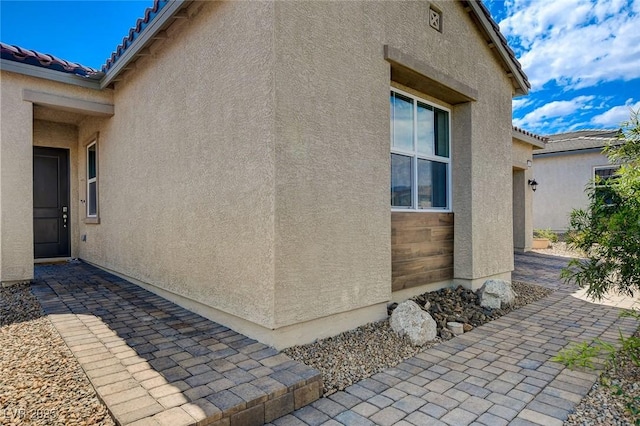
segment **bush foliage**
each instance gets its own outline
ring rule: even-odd
[[[588,208],[575,210],[570,214],[570,228],[566,238],[571,247],[587,254],[586,258],[572,260],[562,272],[562,278],[575,283],[582,288],[586,288],[588,295],[599,300],[609,291],[631,296],[640,290],[640,116],[640,111],[632,112],[631,119],[623,125],[617,142],[605,146],[604,151],[611,163],[620,165],[614,178],[602,185],[597,181],[591,183],[587,188],[589,203]]]

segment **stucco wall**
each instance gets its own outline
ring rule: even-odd
[[[534,229],[551,229],[555,231],[565,231],[569,223],[569,214],[573,209],[588,207],[588,198],[585,192],[586,187],[593,176],[593,167],[609,165],[607,158],[598,151],[593,152],[549,154],[534,156],[533,169],[536,180],[539,184],[533,198]]]
[[[191,17],[179,27],[169,27],[167,42],[152,48],[152,55],[139,61],[116,87],[114,97],[116,112],[112,118],[86,120],[80,127],[80,145],[99,130],[99,172],[100,224],[81,224],[81,234],[86,234],[86,242],[80,242],[80,255],[83,259],[268,328],[273,326],[274,145],[273,128],[272,4],[248,2],[227,3],[197,2],[189,11]],[[84,188],[85,177],[82,173],[80,187]]]
[[[427,2],[194,2],[187,18],[167,31],[168,39],[155,45],[117,82],[113,96],[115,115],[111,118],[88,118],[80,122],[77,149],[78,198],[86,199],[84,142],[98,131],[100,224],[79,223],[79,257],[152,286],[165,294],[194,301],[269,329],[278,328],[299,340],[320,335],[321,319],[339,313],[339,328],[332,324],[331,332],[386,315],[385,303],[391,298],[391,262],[389,185],[389,109],[390,67],[382,52],[387,44],[477,91],[477,101],[451,106],[452,134],[453,211],[456,217],[454,275],[470,287],[490,276],[509,276],[513,264],[511,198],[511,83],[465,10],[456,2],[438,2],[445,23],[442,35],[429,27]],[[286,326],[307,322],[306,337]],[[82,220],[85,206],[76,208]],[[5,188],[4,168],[0,185]],[[28,153],[31,160],[30,128]]]
[[[275,42],[276,50],[276,312],[278,324],[285,324],[388,300],[390,295],[389,114],[390,65],[383,58],[383,45],[393,46],[479,91],[478,100],[468,106],[468,113],[453,107],[453,206],[456,217],[456,277],[467,281],[500,274],[509,274],[512,269],[511,158],[511,84],[463,8],[452,2],[438,3],[444,17],[445,31],[441,34],[428,27],[428,4],[419,2],[277,2]],[[454,139],[466,133],[466,140]]]
[[[33,242],[32,199],[29,195],[32,191],[33,182],[32,173],[33,155],[31,125],[32,121],[32,104],[22,101],[22,90],[17,77],[10,73],[2,72],[0,110],[0,208],[2,212],[0,218],[0,228],[1,242],[0,281],[5,282],[28,280],[33,277]]]

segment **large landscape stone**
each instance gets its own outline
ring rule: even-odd
[[[496,309],[505,308],[511,306],[515,303],[516,294],[513,290],[509,281],[501,280],[487,280],[480,289],[479,292],[480,305],[485,308]]]
[[[406,335],[414,346],[420,346],[435,339],[437,335],[437,325],[429,313],[425,311],[415,302],[409,300],[399,304],[394,310],[391,316],[390,323],[392,329],[397,333],[401,335]]]

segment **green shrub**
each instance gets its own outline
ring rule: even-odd
[[[549,239],[552,243],[557,243],[558,241],[558,235],[550,229],[538,229],[534,230],[534,238],[545,238]]]
[[[626,338],[620,333],[619,340],[620,346],[619,350],[613,345],[599,339],[572,345],[562,350],[550,360],[563,364],[572,370],[577,367],[593,369],[595,360],[604,354],[606,366],[614,370],[628,361],[637,367],[640,367],[640,338],[636,335]],[[640,396],[628,394],[621,386],[611,384],[608,378],[603,376],[600,381],[604,386],[611,387],[614,394],[623,399],[625,408],[633,419],[635,425],[640,426]],[[624,310],[619,317],[630,317],[640,320],[640,310]]]

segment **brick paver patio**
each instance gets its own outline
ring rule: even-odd
[[[630,318],[619,318],[620,308],[638,307],[638,301],[616,296],[604,300],[604,304],[587,301],[583,292],[559,281],[560,269],[567,264],[568,259],[528,253],[516,255],[516,269],[512,279],[537,284],[556,290],[551,296],[529,305],[419,354],[394,367],[382,372],[274,421],[276,426],[303,425],[449,425],[453,426],[476,425],[498,426],[503,425],[562,425],[577,404],[589,391],[597,378],[595,372],[573,371],[549,359],[570,343],[598,337],[609,342],[617,341],[619,329],[628,337],[639,325]]]
[[[67,264],[37,266],[33,291],[48,316],[77,359],[114,418],[121,425],[161,425],[174,426],[198,424],[229,425],[260,425],[308,404],[320,396],[322,386],[319,372],[284,355],[275,350],[182,308],[129,282],[81,262],[72,262]]]
[[[325,398],[318,399],[321,387],[319,373],[266,346],[181,308],[124,280],[80,262],[51,266],[38,266],[33,291],[114,416],[120,424],[152,425],[212,424],[219,425],[251,425],[265,422],[275,425],[508,425],[561,425],[597,379],[596,373],[585,371],[572,371],[549,359],[570,343],[598,337],[606,341],[617,342],[619,329],[628,337],[639,325],[631,318],[619,318],[620,309],[638,305],[637,300],[613,296],[601,303],[589,302],[583,293],[559,281],[559,273],[567,259],[534,254],[517,254],[514,280],[536,283],[556,290],[552,295],[423,352],[397,365]]]

